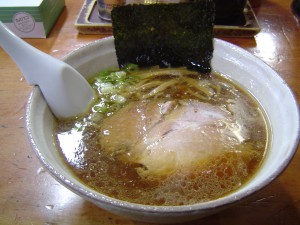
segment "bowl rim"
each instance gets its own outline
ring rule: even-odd
[[[41,93],[38,86],[34,87],[30,94],[27,102],[25,119],[27,132],[31,145],[38,158],[56,180],[64,186],[66,186],[76,193],[83,197],[89,198],[93,202],[97,201],[105,205],[111,205],[116,208],[122,208],[125,210],[144,212],[146,211],[149,214],[163,213],[165,217],[169,214],[177,214],[196,213],[200,211],[208,211],[211,209],[220,209],[233,204],[253,195],[254,194],[270,183],[282,173],[289,164],[296,152],[299,144],[300,134],[300,110],[294,94],[288,85],[280,75],[276,71],[275,74],[279,80],[281,80],[284,85],[291,95],[294,103],[297,107],[297,115],[298,121],[297,126],[298,134],[289,154],[287,156],[283,161],[280,167],[271,174],[270,178],[261,182],[253,188],[243,192],[232,193],[211,201],[179,206],[156,206],[133,203],[113,198],[95,191],[87,187],[85,189],[67,179],[57,172],[51,164],[44,157],[37,145],[32,131],[31,120],[31,111],[33,107],[33,102],[36,95]],[[225,41],[215,38],[213,42],[220,44],[248,57],[264,64],[264,66],[274,71],[271,67],[255,56],[240,47]],[[68,61],[68,59],[73,57],[78,52],[86,48],[90,48],[107,43],[114,42],[112,35],[87,44],[76,49],[62,58],[63,61]]]

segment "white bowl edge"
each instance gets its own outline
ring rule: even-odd
[[[299,109],[296,101],[290,89],[277,73],[261,61],[246,51],[238,47],[223,41],[216,39],[214,57],[212,61],[212,68],[234,79],[239,83],[247,87],[254,97],[261,95],[266,96],[259,100],[262,104],[266,105],[265,109],[267,114],[275,108],[277,112],[270,119],[273,131],[277,131],[280,124],[273,121],[284,121],[284,117],[288,115],[293,121],[297,121],[297,124],[291,124],[283,130],[273,135],[273,146],[280,145],[280,150],[289,149],[284,153],[274,154],[272,158],[267,158],[268,162],[263,163],[263,168],[256,178],[252,184],[241,189],[233,195],[226,196],[208,203],[201,203],[189,206],[169,207],[142,206],[138,204],[131,204],[101,195],[90,189],[84,187],[81,182],[74,178],[69,176],[64,165],[57,160],[57,153],[54,157],[51,152],[44,152],[48,148],[55,148],[53,133],[47,132],[45,135],[47,141],[35,138],[39,136],[37,132],[42,128],[44,118],[48,118],[49,124],[55,120],[43,99],[38,87],[34,88],[28,101],[26,112],[26,125],[30,141],[36,154],[43,164],[58,181],[72,190],[103,208],[121,215],[129,216],[131,218],[143,221],[168,223],[173,222],[185,221],[202,217],[208,215],[224,208],[247,196],[252,194],[272,181],[284,170],[295,153],[299,139]],[[113,38],[109,37],[92,43],[66,56],[63,60],[74,67],[85,76],[90,76],[102,69],[118,65],[117,64],[114,48]],[[267,97],[272,91],[275,86],[282,91],[275,94],[275,99],[271,104]],[[276,138],[283,134],[289,137],[290,142],[277,143]],[[266,84],[263,88],[254,82],[259,74],[261,81]],[[278,110],[278,103],[287,102],[287,109]],[[279,159],[282,165],[276,170],[272,170],[273,167],[269,166],[278,163]],[[224,62],[230,66],[220,67],[220,61]],[[252,78],[245,81],[244,75]],[[240,60],[247,60],[241,64]],[[45,155],[52,160],[45,159]],[[265,175],[270,178],[264,179]],[[205,205],[205,210],[201,213]],[[241,74],[240,78],[237,74]],[[35,120],[35,124],[31,122]],[[234,70],[232,73],[232,66]],[[61,168],[58,170],[54,168]]]

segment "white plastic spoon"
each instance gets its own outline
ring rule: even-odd
[[[95,93],[86,80],[72,67],[64,62],[42,52],[30,45],[15,35],[0,21],[0,45],[11,57],[16,63],[22,72],[27,82],[31,85],[38,85],[43,93],[45,99],[53,113],[58,118],[63,118],[72,117],[86,112],[94,97],[94,93]]]

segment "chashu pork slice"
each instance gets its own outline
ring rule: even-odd
[[[239,143],[239,140],[231,130],[233,119],[231,113],[217,106],[193,100],[165,101],[160,100],[154,101],[141,101],[133,102],[129,104],[104,121],[101,126],[100,143],[105,152],[126,162],[138,165],[137,172],[142,176],[163,176],[168,175],[179,169],[191,168],[207,159],[211,156],[225,150],[233,147]]]

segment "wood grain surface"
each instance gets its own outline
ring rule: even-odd
[[[65,188],[55,181],[43,168],[32,150],[27,137],[24,118],[27,99],[32,87],[28,86],[17,66],[0,47],[0,224],[5,225],[71,225],[120,224],[129,225],[148,224],[131,221],[111,214],[82,199]],[[276,70],[290,86],[296,97],[299,104],[300,100],[300,25],[291,13],[290,7],[291,1],[285,0],[256,0],[254,10],[262,29],[254,38],[224,38],[224,39],[241,47],[252,53]],[[300,225],[300,153],[299,149],[289,166],[277,179],[258,194],[245,202],[217,214],[188,224],[217,225],[231,225],[235,224],[252,225]],[[47,39],[24,39],[30,44],[54,57],[61,58],[72,51],[89,43],[104,37],[104,35],[89,35],[79,34],[74,25],[80,9],[83,4],[83,0],[66,0],[66,6]]]

